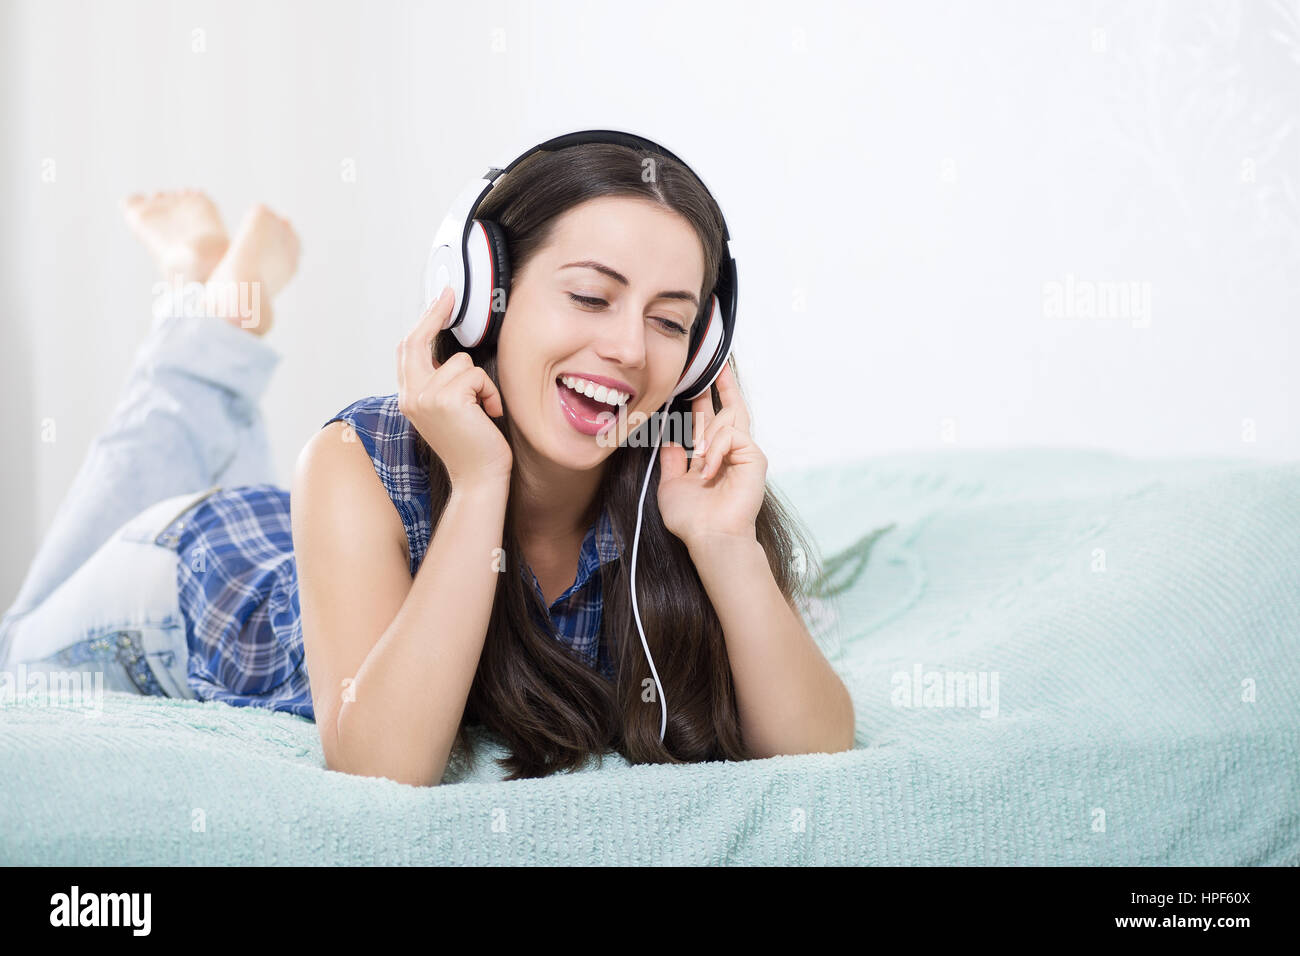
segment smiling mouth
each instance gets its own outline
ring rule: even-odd
[[[604,411],[617,412],[629,408],[636,396],[632,394],[627,401],[618,405],[613,404],[590,397],[569,387],[562,382],[563,375],[556,377],[555,382],[570,403],[594,414]]]
[[[615,425],[620,415],[626,415],[626,406],[614,406],[588,397],[576,391],[557,379],[557,397],[562,415],[574,429],[587,436],[598,436]]]

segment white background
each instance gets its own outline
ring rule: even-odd
[[[394,345],[418,316],[422,264],[437,221],[464,181],[560,130],[609,125],[657,138],[698,170],[722,204],[735,237],[740,279],[739,370],[772,472],[905,450],[1028,447],[1102,448],[1140,456],[1216,455],[1290,460],[1300,456],[1300,385],[1294,372],[1300,297],[1300,13],[1297,3],[741,3],[42,2],[0,5],[3,240],[0,360],[4,451],[0,590],[11,597],[91,439],[106,419],[149,318],[153,267],[120,218],[119,196],[187,185],[209,190],[233,232],[250,202],[264,201],[291,220],[302,238],[301,270],[279,301],[270,343],[285,356],[263,402],[283,485],[302,443],[334,413],[358,397],[395,392]],[[1141,282],[1150,295],[1149,317],[1050,317],[1044,290],[1071,275],[1078,283]],[[56,441],[40,441],[44,421],[56,423]]]

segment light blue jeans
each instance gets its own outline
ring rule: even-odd
[[[45,678],[51,685],[65,674],[102,674],[104,690],[174,697],[196,697],[188,685],[188,646],[177,594],[177,534],[191,508],[221,488],[276,480],[259,401],[281,356],[258,337],[218,318],[188,313],[181,301],[164,301],[134,359],[123,396],[92,443],[39,548],[15,600],[0,621],[0,666],[18,695]]]

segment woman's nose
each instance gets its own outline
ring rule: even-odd
[[[645,327],[638,315],[630,314],[631,310],[624,310],[606,327],[606,334],[602,337],[600,349],[602,356],[613,362],[633,368],[640,368],[645,362]]]

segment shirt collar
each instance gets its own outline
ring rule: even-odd
[[[576,581],[553,603],[560,604],[586,586],[597,569],[622,556],[623,549],[614,528],[607,508],[603,508],[595,523],[589,529],[581,547]],[[540,595],[540,585],[531,570],[524,566],[535,588]]]
[[[622,556],[623,549],[613,526],[607,507],[602,510],[594,528],[594,545],[601,566]],[[588,544],[584,541],[584,551]],[[589,539],[593,536],[589,533]]]

